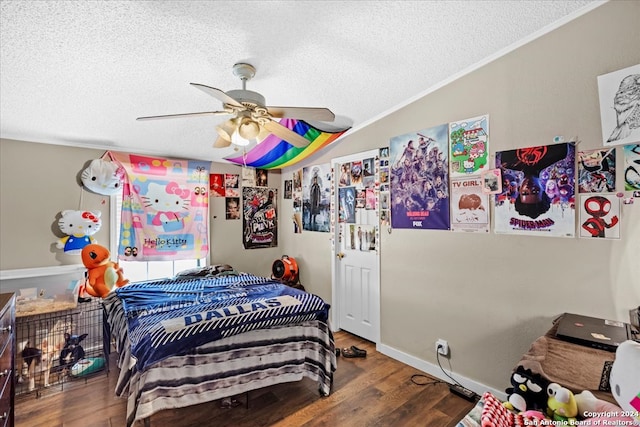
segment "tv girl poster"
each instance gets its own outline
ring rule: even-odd
[[[502,192],[495,195],[495,232],[505,234],[517,234],[562,237],[575,237],[575,147],[571,142],[546,146],[539,146],[499,152],[496,153],[496,167],[501,169],[503,183]]]
[[[390,141],[390,176],[391,222],[393,228],[426,229],[437,229],[446,230],[450,229],[449,206],[448,148],[448,136],[449,124],[443,124],[438,126],[394,137]]]

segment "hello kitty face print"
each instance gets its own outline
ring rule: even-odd
[[[191,192],[189,189],[180,187],[178,183],[172,182],[164,186],[152,182],[149,184],[147,194],[142,197],[145,203],[145,207],[155,212],[151,220],[151,224],[159,230],[166,232],[180,230],[184,228],[184,218],[188,216],[188,207],[190,202]]]

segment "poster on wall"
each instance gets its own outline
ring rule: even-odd
[[[489,232],[489,194],[483,193],[483,180],[478,176],[465,178],[452,179],[451,184],[451,208],[452,216],[451,229],[455,232]]]
[[[463,177],[470,175],[478,175],[489,168],[488,164],[489,148],[489,115],[481,116],[459,121],[449,123],[449,146],[451,178]]]
[[[448,123],[427,129],[394,137],[390,141],[390,177],[391,224],[393,228],[428,229],[437,229],[446,230],[450,229],[449,206],[448,148]],[[381,192],[383,187],[381,183]]]
[[[303,191],[302,208],[303,229],[309,231],[330,232],[330,200],[331,168],[329,163],[316,165],[303,168],[302,181]]]
[[[580,237],[607,239],[620,239],[620,225],[619,221],[620,215],[620,198],[612,194],[582,194],[580,197]]]
[[[209,191],[209,197],[225,197],[225,191],[224,174],[210,174]]]
[[[302,169],[298,169],[293,172],[292,181],[293,189],[292,193],[293,203],[293,213],[292,217],[294,232],[294,234],[301,234],[303,229],[302,218]]]
[[[230,197],[240,197],[239,190],[239,174],[225,174],[225,196]]]
[[[377,229],[375,225],[359,224],[349,224],[344,226],[348,228],[347,234],[348,238],[348,242],[345,248],[347,250],[354,250],[367,252],[368,251],[376,251],[376,234]]]
[[[225,200],[226,216],[224,217],[228,220],[237,220],[241,219],[240,206],[240,197],[226,197]]]
[[[110,158],[124,169],[122,210],[118,259],[129,261],[157,261],[205,258],[209,251],[208,239],[209,233],[209,200],[208,193],[211,162],[150,157],[125,153],[109,152]]]
[[[597,77],[599,95],[603,142],[603,146],[619,145],[640,142],[640,104],[638,97],[640,90],[640,64],[599,76]]]
[[[502,192],[495,195],[495,232],[506,234],[521,234],[560,237],[575,237],[575,194],[574,190],[575,176],[574,168],[575,156],[575,146],[571,142],[553,145],[531,147],[499,152],[496,153],[496,166],[500,166],[503,181]],[[552,191],[551,187],[558,189]]]
[[[243,187],[243,243],[245,249],[277,247],[277,228],[278,224],[277,211],[277,189],[273,188],[253,187]]]
[[[630,144],[623,147],[624,159],[624,169],[625,191],[635,191],[640,190],[640,144]]]
[[[609,148],[584,151],[578,151],[577,155],[578,159],[578,176],[577,178],[579,193],[590,193],[615,192],[616,184],[615,178],[616,158],[616,150],[614,146]]]
[[[356,201],[356,192],[355,187],[343,187],[338,189],[338,201],[339,207],[338,216],[339,222],[351,223],[355,223]]]

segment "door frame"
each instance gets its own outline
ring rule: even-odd
[[[337,264],[337,246],[339,235],[340,224],[338,220],[339,211],[338,206],[338,186],[340,171],[339,165],[356,160],[360,160],[371,157],[378,158],[375,167],[376,182],[379,182],[379,149],[373,149],[331,159],[332,177],[331,211],[333,227],[331,242],[331,250],[332,304],[331,319],[332,329],[336,331],[341,329],[339,312],[340,314],[341,304],[337,284],[339,280]],[[373,302],[374,306],[373,309],[377,314],[377,320],[373,340],[374,344],[379,344],[380,340],[380,307],[381,283],[380,264],[381,242],[378,237],[378,249],[376,252],[376,267],[378,274],[377,288],[375,291],[377,298]],[[376,189],[378,228],[378,234],[380,237],[379,211],[379,185]]]

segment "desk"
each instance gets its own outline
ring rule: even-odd
[[[540,337],[533,342],[528,352],[524,354],[518,364],[542,375],[552,382],[557,383],[569,389],[575,394],[588,390],[601,399],[616,404],[615,400],[610,392],[608,380],[611,367],[615,358],[615,353],[576,344],[561,340],[555,337],[557,322],[545,335]]]

